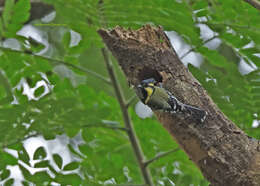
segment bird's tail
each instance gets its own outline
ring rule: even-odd
[[[185,104],[184,107],[186,111],[186,113],[188,113],[192,118],[193,119],[200,122],[204,122],[206,118],[207,114],[207,112],[201,109],[188,105]]]

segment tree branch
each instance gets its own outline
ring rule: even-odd
[[[107,78],[95,72],[79,66],[62,61],[63,60],[55,59],[51,58],[42,56],[36,54],[25,52],[26,51],[14,50],[9,48],[1,47],[0,45],[0,50],[8,52],[12,52],[15,53],[28,55],[39,58],[45,60],[46,60],[53,63],[60,64],[67,66],[80,71],[87,74],[91,75],[97,78],[102,80],[103,81],[108,84],[111,84],[110,80]]]
[[[256,0],[243,0],[254,7],[259,10],[260,10],[260,2]]]
[[[128,133],[129,139],[135,154],[145,182],[147,185],[152,186],[153,184],[151,176],[149,170],[144,165],[144,156],[140,145],[137,137],[134,130],[125,102],[125,99],[122,93],[120,85],[116,77],[116,73],[114,71],[112,63],[109,58],[107,49],[102,48],[102,51],[108,72],[118,101],[122,112],[125,125],[125,127],[128,129]]]
[[[170,154],[179,150],[180,150],[180,148],[176,148],[171,150],[170,150],[166,152],[160,153],[153,158],[149,160],[148,159],[145,163],[144,162],[145,166],[147,166],[153,162],[161,158]]]
[[[138,85],[145,78],[153,78],[162,83],[165,88],[176,96],[179,100],[190,105],[193,105],[208,112],[208,115],[204,123],[196,123],[189,118],[162,112],[154,112],[158,119],[179,144],[181,148],[185,151],[190,158],[200,169],[206,179],[210,181],[212,185],[217,186],[229,185],[230,186],[245,185],[256,186],[260,185],[260,142],[249,137],[241,130],[221,112],[200,84],[180,61],[169,40],[161,27],[154,27],[147,25],[137,30],[127,30],[120,27],[117,27],[112,30],[107,30],[101,29],[98,31],[103,40],[112,53],[117,59],[129,82],[134,85]]]

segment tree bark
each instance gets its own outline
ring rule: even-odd
[[[206,110],[208,114],[206,121],[202,124],[195,123],[191,120],[182,116],[177,115],[173,116],[168,113],[155,112],[158,119],[179,144],[182,149],[187,153],[190,158],[199,168],[207,180],[214,186],[253,186],[260,185],[260,142],[249,137],[241,130],[221,112],[200,84],[181,62],[176,54],[162,28],[147,25],[138,30],[125,29],[117,27],[110,31],[102,29],[98,31],[105,43],[112,53],[117,59],[125,74],[129,82],[134,85],[139,84],[141,80],[153,77],[158,81],[162,82],[164,87],[175,95],[181,102]]]

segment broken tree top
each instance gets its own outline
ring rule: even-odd
[[[172,47],[170,42],[168,38],[164,32],[162,27],[153,27],[147,24],[138,30],[126,29],[118,26],[111,30],[107,30],[101,29],[98,31],[101,36],[109,49],[116,58],[117,58],[120,65],[127,76],[129,81],[134,84],[141,79],[145,79],[149,75],[153,74],[154,78],[159,81],[163,78],[156,73],[165,68],[169,73],[171,70],[175,71],[171,68],[177,65],[179,69],[182,67],[177,64],[181,64],[180,62],[175,64],[168,64],[172,63],[172,59],[179,60],[175,52]],[[171,60],[167,60],[167,58],[171,58]],[[166,64],[167,68],[164,67]],[[136,79],[137,76],[139,80]],[[156,70],[157,72],[153,71]]]
[[[162,27],[153,27],[149,25],[144,26],[138,30],[127,29],[127,30],[123,28],[118,26],[113,29],[114,30],[109,31],[102,29],[98,31],[106,43],[114,40],[111,38],[119,38],[122,40],[126,41],[130,45],[145,45],[154,47],[158,49],[166,49],[170,47],[170,43],[168,42],[163,42],[164,40],[168,41],[167,37],[165,37],[164,32]]]

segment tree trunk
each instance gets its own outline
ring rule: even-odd
[[[173,116],[167,113],[155,112],[158,119],[174,138],[188,155],[193,162],[197,165],[207,180],[214,186],[260,186],[260,142],[249,137],[242,131],[219,110],[207,93],[200,84],[180,61],[163,30],[161,27],[152,27],[147,25],[136,31],[123,29],[119,26],[110,31],[101,29],[98,31],[109,49],[117,59],[125,74],[131,84],[135,85],[139,84],[141,80],[152,77],[162,82],[164,87],[175,95],[182,102],[205,110],[209,113],[205,122],[201,124],[195,123],[189,119],[179,115]]]

